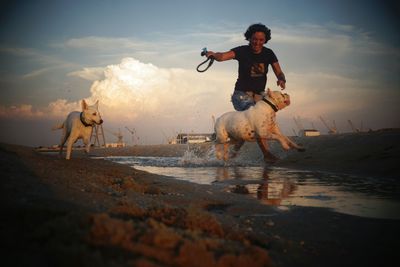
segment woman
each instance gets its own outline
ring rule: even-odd
[[[240,46],[232,49],[227,52],[216,52],[208,51],[206,55],[209,57],[214,57],[216,61],[224,61],[233,59],[237,60],[239,64],[238,77],[232,97],[232,102],[235,109],[239,111],[245,110],[252,106],[258,101],[262,99],[264,93],[267,80],[268,65],[271,65],[274,72],[278,80],[276,84],[285,90],[285,76],[280,67],[277,57],[271,49],[264,47],[264,44],[268,42],[271,38],[271,32],[264,24],[252,24],[247,30],[244,35],[249,42],[249,45]]]

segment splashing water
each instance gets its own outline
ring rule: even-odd
[[[167,176],[200,184],[208,184],[219,187],[226,191],[238,194],[244,194],[258,199],[261,203],[277,206],[284,210],[294,206],[319,207],[330,208],[338,212],[360,216],[379,218],[400,219],[400,196],[395,180],[370,178],[323,172],[308,171],[274,167],[265,167],[262,163],[262,157],[249,157],[247,153],[242,153],[235,159],[230,160],[226,163],[215,158],[214,146],[203,154],[189,147],[182,157],[108,157],[107,159],[123,164],[127,164],[137,169],[161,175]]]

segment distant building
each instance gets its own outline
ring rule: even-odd
[[[314,129],[304,129],[299,131],[299,136],[305,136],[309,137],[320,136],[320,132],[318,130]]]
[[[181,133],[177,135],[176,139],[176,143],[178,144],[197,143],[202,143],[211,141],[213,138],[214,134],[206,133]]]
[[[123,141],[122,143],[120,142],[116,143],[106,143],[106,147],[108,148],[112,148],[125,147],[126,145]]]

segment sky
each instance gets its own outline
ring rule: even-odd
[[[320,116],[331,126],[335,123],[339,132],[351,132],[349,120],[360,130],[400,127],[399,107],[400,91],[400,37],[398,28],[400,7],[395,1],[264,1],[238,0],[222,1],[164,1],[160,0],[130,1],[22,1],[0,1],[0,142],[34,146],[47,146],[57,144],[61,137],[61,131],[51,131],[52,126],[63,121],[69,112],[80,109],[80,102],[84,99],[90,104],[98,100],[107,142],[116,142],[116,132],[121,131],[127,144],[161,144],[182,132],[213,133],[213,118],[233,110],[230,99],[237,76],[237,61],[217,62],[205,73],[196,73],[196,66],[205,59],[200,56],[202,47],[219,53],[247,43],[243,35],[249,25],[261,22],[271,29],[272,39],[265,45],[275,52],[287,80],[285,92],[291,96],[291,105],[277,114],[278,123],[285,135],[292,135],[298,130],[293,118],[299,119],[305,128],[316,128],[324,134],[329,130],[321,121]],[[269,69],[267,87],[277,91],[276,78]],[[126,128],[136,131],[134,137]]]

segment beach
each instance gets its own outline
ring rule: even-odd
[[[2,179],[2,211],[1,229],[5,266],[349,266],[388,266],[397,260],[397,238],[400,233],[398,220],[368,218],[343,214],[325,208],[293,207],[289,211],[265,204],[241,194],[233,194],[211,185],[201,185],[153,174],[115,163],[101,158],[107,156],[147,156],[180,157],[189,149],[187,145],[154,145],[119,148],[93,149],[88,157],[81,151],[74,151],[69,161],[52,153],[42,153],[33,148],[7,144],[0,144]],[[281,151],[277,144],[271,144],[272,149],[281,159],[275,166],[353,174],[398,179],[399,169],[399,131],[384,131],[378,132],[307,138],[294,138],[307,149],[303,153]],[[245,144],[241,156],[260,160],[260,153],[254,144]],[[199,155],[207,153],[212,143],[190,146]]]

